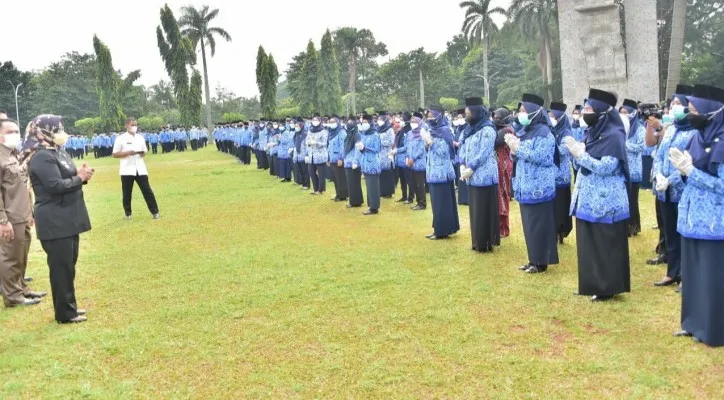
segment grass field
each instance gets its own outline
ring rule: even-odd
[[[313,197],[250,166],[241,166],[210,147],[201,152],[148,156],[151,181],[161,207],[162,219],[153,222],[136,187],[133,222],[123,220],[117,160],[89,160],[97,174],[84,190],[94,230],[82,236],[76,283],[79,305],[88,309],[88,323],[64,327],[54,323],[50,297],[38,307],[0,311],[0,399],[155,398],[673,398],[724,399],[724,352],[670,336],[679,326],[680,297],[670,289],[653,288],[652,283],[664,276],[665,268],[644,265],[657,238],[652,196],[641,193],[644,235],[631,240],[632,292],[613,302],[597,304],[571,294],[577,289],[575,238],[561,248],[561,264],[538,276],[524,275],[514,267],[527,260],[517,206],[511,214],[513,235],[494,254],[482,255],[470,251],[467,209],[460,208],[462,231],[452,240],[431,242],[423,237],[431,231],[431,212],[412,213],[407,207],[383,199],[380,216],[362,217],[361,209],[349,210],[325,197]],[[40,244],[34,240],[28,273],[36,278],[32,288],[49,291],[48,271]]]

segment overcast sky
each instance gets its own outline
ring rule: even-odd
[[[4,17],[2,21],[3,41],[0,45],[0,61],[12,60],[20,70],[40,69],[57,60],[66,52],[75,51],[93,53],[92,38],[95,33],[110,47],[115,68],[125,73],[137,69],[142,71],[140,83],[149,86],[168,77],[159,54],[155,31],[160,22],[159,10],[167,2],[178,18],[182,6],[191,4],[195,6],[208,5],[221,11],[212,24],[227,30],[234,40],[230,43],[217,40],[216,56],[209,59],[209,75],[212,94],[217,83],[239,95],[250,97],[258,94],[255,82],[256,53],[260,44],[274,55],[280,71],[285,71],[288,63],[294,55],[305,49],[309,38],[313,39],[318,49],[324,30],[347,26],[371,29],[378,41],[386,43],[391,56],[423,46],[427,51],[444,52],[447,41],[460,31],[465,12],[458,7],[459,0],[442,0],[430,3],[417,0],[368,0],[364,2],[340,0],[168,0],[2,0],[0,12]],[[511,0],[492,0],[493,6],[507,7]]]

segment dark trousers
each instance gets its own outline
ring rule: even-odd
[[[310,181],[309,173],[309,169],[307,163],[306,165],[303,161],[301,162],[296,162],[295,164],[297,168],[299,181],[299,184],[301,184],[303,188],[309,188]]]
[[[379,181],[380,175],[365,175],[365,183],[367,191],[367,203],[370,211],[377,211],[380,207],[380,179]]]
[[[279,178],[280,178],[286,181],[291,181],[292,173],[291,174],[292,165],[292,161],[290,158],[284,159],[278,158],[279,170]]]
[[[326,191],[326,185],[327,167],[325,163],[321,164],[309,164],[309,172],[315,193],[316,192],[322,193]]]
[[[152,154],[157,154],[157,150],[158,144],[156,143],[152,143],[151,146],[152,150]]]
[[[416,199],[418,205],[425,208],[427,204],[426,197],[427,190],[426,189],[426,175],[425,171],[413,171],[413,186]]]
[[[195,151],[197,150],[199,146],[198,143],[198,139],[193,139],[189,142],[191,142],[191,147],[193,151]]]
[[[336,195],[336,200],[346,200],[348,197],[348,192],[346,176],[344,167],[339,167],[336,163],[330,164],[330,167],[334,178],[333,180],[335,185]]]
[[[249,146],[242,146],[242,158],[241,160],[243,164],[247,164],[247,165],[251,163],[251,150]]]
[[[660,255],[666,255],[667,253],[666,239],[664,223],[663,208],[663,202],[656,199],[655,202],[655,208],[656,212],[657,224],[659,232],[659,241],[655,249],[655,252]]]
[[[402,195],[402,199],[408,200],[412,195],[412,190],[408,191],[409,186],[408,179],[410,169],[408,168],[398,167],[394,170],[397,178],[395,179],[399,181]]]
[[[75,269],[79,252],[79,235],[53,240],[42,240],[41,244],[47,256],[47,261],[49,268],[50,282],[56,321],[61,322],[67,322],[78,316],[74,285]]]
[[[674,279],[680,277],[681,273],[681,237],[677,230],[678,210],[678,203],[662,202],[662,213],[663,225],[658,228],[664,232],[665,236],[665,245],[668,265],[667,272],[667,276]]]
[[[133,176],[121,176],[123,196],[123,205],[126,217],[132,215],[132,193],[135,181],[138,185],[142,193],[151,214],[157,214],[159,211],[155,196],[150,186],[147,175],[137,175]]]

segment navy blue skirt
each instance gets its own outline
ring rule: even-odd
[[[431,203],[433,214],[433,228],[436,237],[446,237],[458,232],[460,228],[458,212],[457,208],[454,184],[452,181],[445,183],[429,183]]]
[[[555,221],[555,205],[553,200],[547,202],[535,204],[520,204],[520,210],[529,263],[540,266],[545,265],[545,266],[559,263],[557,247]]]
[[[681,241],[682,306],[681,313],[681,322],[682,328],[707,345],[714,347],[724,346],[724,263],[721,258],[724,253],[724,241],[690,239],[682,236]]]

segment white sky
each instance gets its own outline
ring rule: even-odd
[[[465,12],[457,6],[461,0],[443,0],[429,3],[417,0],[368,0],[364,2],[344,0],[209,0],[3,0],[1,5],[3,41],[0,45],[0,61],[11,60],[21,70],[40,69],[59,59],[62,54],[72,51],[93,53],[92,38],[95,33],[110,47],[115,68],[125,73],[137,69],[141,70],[142,76],[138,82],[148,86],[168,77],[160,58],[155,31],[160,22],[159,10],[167,2],[178,19],[182,5],[200,6],[206,4],[221,11],[212,25],[224,28],[232,37],[232,43],[217,40],[216,56],[209,59],[209,77],[212,94],[217,83],[241,96],[254,96],[258,94],[255,82],[256,53],[260,44],[274,56],[280,71],[284,71],[292,57],[305,48],[310,37],[318,48],[325,29],[349,26],[371,29],[377,40],[386,43],[391,56],[424,46],[427,51],[445,51],[446,42],[459,33]],[[507,7],[511,0],[492,0],[492,6]],[[201,56],[197,64],[201,71]]]

